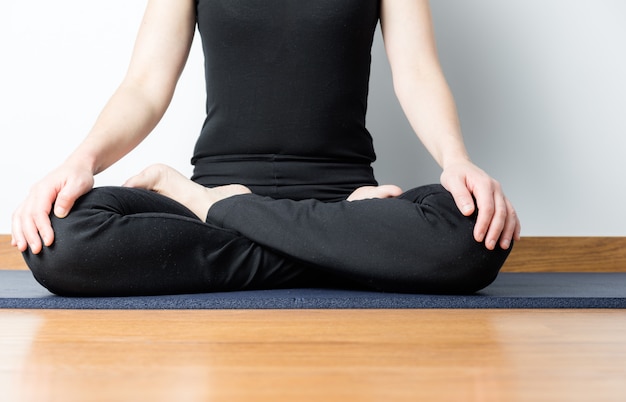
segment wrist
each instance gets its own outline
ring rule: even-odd
[[[93,176],[101,171],[97,162],[97,158],[92,154],[88,152],[75,152],[69,156],[64,163],[64,165],[74,168],[91,172]]]
[[[449,167],[456,165],[472,163],[472,162],[468,154],[463,152],[464,153],[460,153],[453,155],[449,155],[442,158],[441,162],[441,166],[444,170]]]

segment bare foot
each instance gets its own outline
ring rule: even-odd
[[[376,199],[386,198],[390,198],[398,196],[402,194],[402,190],[398,186],[392,185],[382,185],[380,186],[365,186],[357,188],[347,199],[347,201],[352,201],[378,198]]]
[[[182,204],[188,208],[202,220],[205,220],[208,212],[212,205],[217,202],[226,198],[236,195],[252,193],[249,189],[243,185],[235,184],[228,185],[212,188],[207,188],[190,180],[174,169],[166,165],[161,164],[157,164],[149,167],[137,175],[126,181],[124,187],[142,188],[153,191],[166,196]]]

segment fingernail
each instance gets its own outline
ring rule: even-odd
[[[465,214],[469,213],[472,209],[472,205],[468,204],[467,204],[462,207],[462,213]]]
[[[506,250],[507,249],[510,247],[510,241],[508,240],[503,240],[501,243],[501,247]]]
[[[494,249],[496,244],[497,243],[493,240],[489,240],[487,243],[487,248],[490,249]]]

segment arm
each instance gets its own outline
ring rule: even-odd
[[[195,13],[193,0],[150,0],[147,7],[137,38],[127,74],[123,81],[103,110],[91,131],[85,140],[72,155],[86,161],[90,169],[96,174],[104,170],[129,152],[143,140],[153,129],[163,116],[172,98],[175,88],[188,56],[195,29]]]
[[[520,225],[514,209],[502,192],[499,184],[471,162],[464,144],[454,100],[440,66],[437,54],[428,0],[382,0],[381,24],[386,50],[392,71],[395,92],[413,129],[442,169],[441,182],[452,194],[461,212],[469,217],[478,207],[478,216],[473,237],[478,241],[485,241],[487,248],[493,249],[499,241],[501,248],[508,248],[512,238],[519,239]]]
[[[86,138],[70,155],[65,162],[33,187],[27,198],[13,215],[12,229],[13,235],[12,244],[23,252],[29,245],[33,253],[38,253],[44,245],[48,246],[53,243],[54,235],[48,217],[54,203],[54,214],[60,217],[66,216],[77,198],[91,189],[94,183],[93,176],[109,167],[137,146],[152,130],[162,117],[170,103],[177,82],[188,56],[195,28],[195,13],[193,0],[150,0],[147,7],[136,41],[128,71],[123,81],[104,108]]]

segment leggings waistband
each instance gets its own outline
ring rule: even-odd
[[[344,199],[356,188],[367,185],[377,185],[371,165],[364,163],[348,162],[319,158],[313,158],[279,155],[235,155],[233,156],[207,157],[196,160],[192,180],[207,187],[212,187],[229,184],[242,184],[248,186],[254,193],[275,198],[286,198],[298,200],[305,199],[317,199],[327,201],[336,201]]]

